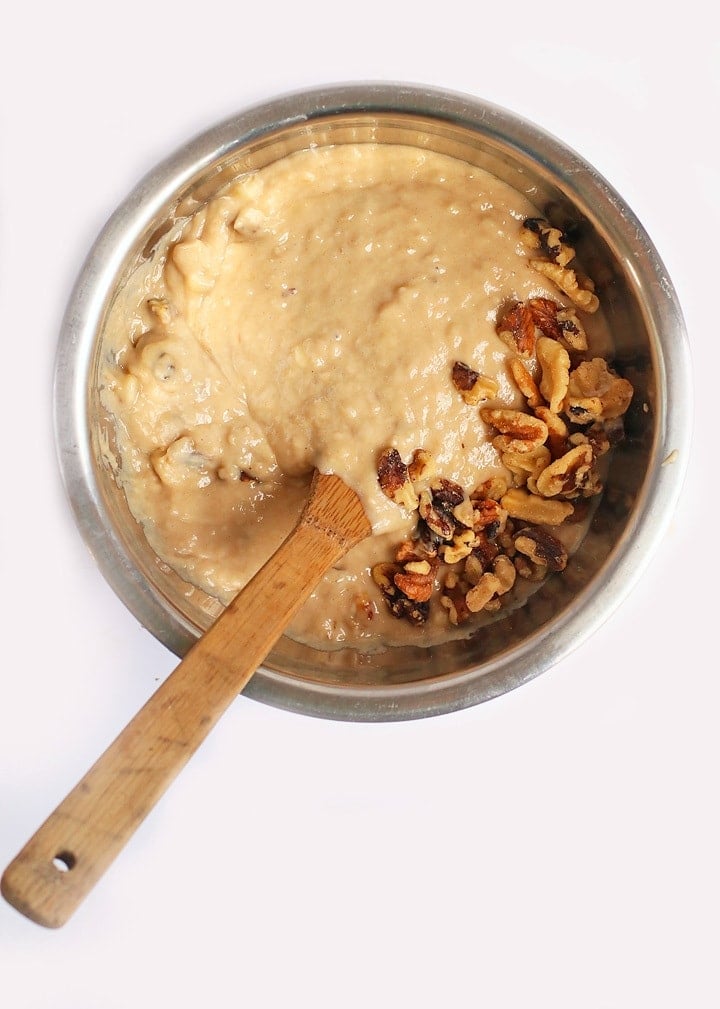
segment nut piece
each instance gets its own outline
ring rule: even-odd
[[[443,507],[437,504],[430,489],[426,488],[420,491],[419,502],[419,514],[432,534],[441,540],[450,541],[455,533],[456,523],[451,514]]]
[[[594,358],[589,361],[583,362],[570,373],[568,389],[564,408],[573,421],[580,424],[588,424],[598,420],[611,420],[620,417],[627,411],[633,396],[633,388],[630,382],[611,371],[603,358]]]
[[[548,499],[528,492],[519,488],[511,488],[503,497],[500,503],[510,517],[531,523],[554,526],[560,524],[573,513],[573,505],[568,502]]]
[[[465,600],[465,592],[458,582],[451,584],[447,581],[440,597],[440,603],[448,612],[448,619],[453,626],[457,626],[465,622],[469,618],[470,613]]]
[[[457,361],[453,364],[452,375],[452,382],[461,394],[464,401],[470,405],[474,405],[497,396],[499,388],[496,382],[488,377],[481,375],[463,362]]]
[[[567,449],[567,443],[569,435],[569,429],[567,425],[560,415],[552,412],[547,406],[538,406],[535,410],[536,415],[545,422],[548,428],[548,438],[546,443],[554,459],[562,455]]]
[[[418,507],[418,498],[410,480],[408,468],[402,460],[397,450],[393,448],[388,448],[381,453],[377,469],[379,483],[382,490],[389,499],[411,511]]]
[[[507,483],[504,478],[497,476],[488,479],[481,484],[471,493],[470,498],[474,503],[483,500],[493,500],[496,504],[507,491]]]
[[[501,588],[501,584],[496,575],[490,572],[486,572],[481,577],[477,584],[466,593],[465,600],[468,610],[472,613],[480,612],[485,607]]]
[[[512,452],[506,452],[501,454],[501,461],[510,471],[513,475],[514,486],[525,486],[529,480],[536,479],[539,475],[550,463],[552,459],[550,449],[543,445],[539,445],[531,451],[522,453]]]
[[[493,571],[500,584],[500,588],[496,594],[502,595],[508,592],[514,586],[516,578],[516,570],[511,559],[501,553],[493,563]]]
[[[526,358],[532,355],[535,347],[536,329],[532,313],[527,307],[520,303],[505,313],[498,322],[496,327],[498,335],[503,340],[522,357]]]
[[[470,586],[477,584],[484,572],[484,567],[483,560],[475,553],[471,553],[465,561],[463,572],[463,576]]]
[[[435,461],[432,454],[421,448],[415,450],[408,466],[408,474],[411,481],[414,485],[419,482],[424,482],[428,481],[435,475],[436,469]]]
[[[570,365],[570,356],[557,340],[542,336],[537,340],[537,358],[542,371],[542,376],[540,384],[540,391],[547,402],[552,413],[556,414],[560,412],[568,388]]]
[[[431,485],[431,490],[433,502],[436,506],[449,510],[461,504],[465,496],[463,488],[457,483],[446,478],[438,478]]]
[[[429,602],[417,602],[409,599],[405,596],[400,594],[395,599],[390,599],[386,596],[384,597],[391,613],[399,619],[406,619],[412,624],[417,626],[421,625],[427,621],[429,614]]]
[[[475,513],[472,501],[468,498],[464,498],[459,504],[452,508],[452,514],[458,524],[470,529],[474,528],[475,518]]]
[[[406,539],[401,542],[396,549],[395,558],[396,562],[402,564],[419,560],[421,556],[424,552],[419,541],[415,541],[411,539]]]
[[[400,565],[389,563],[379,563],[371,569],[372,578],[382,591],[383,598],[391,613],[399,619],[403,618],[416,625],[424,623],[429,615],[429,600],[433,585],[434,569],[424,575],[404,572]],[[417,599],[406,593],[401,585],[410,590]],[[430,592],[427,592],[426,579],[430,581]]]
[[[540,419],[522,411],[502,408],[498,409],[484,408],[480,412],[481,418],[500,432],[500,437],[493,438],[493,444],[499,452],[529,452],[545,442],[548,434],[547,425]]]
[[[473,587],[466,593],[465,600],[468,610],[472,613],[488,608],[494,597],[505,595],[513,587],[516,577],[516,570],[511,560],[503,555],[499,555],[493,563],[493,571],[483,573]],[[494,605],[491,609],[497,609]]]
[[[431,597],[434,586],[434,573],[427,562],[423,562],[427,565],[428,570],[423,573],[409,570],[410,565],[406,565],[403,571],[394,574],[394,583],[397,587],[407,598],[417,602],[427,602]]]
[[[447,545],[441,549],[443,559],[446,564],[454,564],[468,557],[471,553],[476,541],[476,537],[473,529],[463,529],[461,532],[456,534],[453,538],[452,544]]]
[[[606,454],[610,449],[613,443],[611,440],[610,434],[604,425],[599,422],[586,429],[584,433],[576,432],[568,439],[570,445],[589,444],[592,448],[594,458],[597,459]]]
[[[594,313],[599,308],[599,300],[593,291],[591,282],[586,278],[580,276],[573,270],[567,267],[563,267],[556,263],[543,260],[534,259],[530,261],[531,267],[553,282],[576,306],[589,313]]]
[[[564,570],[568,561],[568,556],[564,546],[558,539],[545,530],[539,527],[528,527],[523,529],[515,535],[514,541],[517,551],[525,556],[534,563],[546,567],[555,573]]]
[[[538,218],[527,218],[523,223],[523,229],[521,236],[524,244],[531,249],[540,250],[550,259],[562,266],[566,266],[575,256],[575,249],[566,244],[566,239],[564,234],[559,228],[553,227],[546,219]]]
[[[538,333],[558,340],[563,335],[556,316],[561,306],[548,298],[533,298],[515,305],[502,316],[496,327],[499,336],[522,357],[527,358],[533,354]]]
[[[567,497],[576,496],[584,490],[590,481],[591,468],[594,462],[594,453],[590,444],[581,444],[572,448],[561,457],[550,464],[537,476],[535,483],[538,494],[547,497],[554,497],[560,495]]]
[[[473,508],[473,530],[477,533],[483,532],[487,537],[494,538],[504,530],[507,520],[507,513],[494,498],[472,500]]]
[[[533,408],[542,404],[543,400],[536,383],[533,377],[520,359],[516,357],[510,360],[508,365],[511,375],[522,394],[526,399],[529,407]]]
[[[547,566],[537,564],[521,553],[517,553],[514,558],[514,565],[518,576],[526,580],[533,582],[540,582],[547,576],[548,570]]]
[[[566,343],[573,351],[583,352],[588,349],[587,335],[576,313],[573,309],[563,309],[557,313],[557,319],[562,333],[561,342]]]
[[[531,313],[535,324],[541,335],[554,339],[560,339],[561,333],[557,316],[562,307],[553,300],[548,298],[538,297],[527,300],[526,307]]]
[[[402,569],[398,564],[387,562],[382,562],[373,566],[371,570],[371,574],[374,581],[383,591],[393,594],[394,579],[394,575]]]

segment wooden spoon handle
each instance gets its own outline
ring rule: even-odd
[[[370,528],[354,493],[338,478],[320,476],[315,479],[309,502],[298,525],[272,557],[186,656],[83,778],[32,837],[2,875],[1,887],[4,898],[31,920],[48,927],[59,927],[68,920],[238,693],[242,690],[327,569],[368,533]]]

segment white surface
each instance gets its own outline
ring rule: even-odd
[[[16,5],[14,27],[5,22],[0,67],[0,294],[2,329],[0,576],[5,653],[0,672],[0,869],[5,865],[174,665],[174,659],[139,626],[106,586],[77,534],[59,483],[51,424],[51,379],[59,321],[81,260],[106,217],[145,171],[196,132],[249,104],[302,86],[349,80],[392,79],[440,85],[481,96],[536,121],[582,153],[620,190],[649,231],[680,294],[696,364],[697,419],[693,455],[681,504],[664,543],[624,607],[576,653],[518,692],[461,713],[408,724],[348,725],[295,716],[240,698],[75,917],[60,932],[43,931],[0,901],[0,1005],[9,1009],[130,1009],[210,1007],[490,1006],[494,1009],[620,1009],[718,1006],[718,730],[717,589],[703,591],[708,572],[716,573],[717,247],[720,219],[717,128],[718,36],[701,18],[698,0],[677,4],[672,16],[612,0],[588,9],[530,4],[392,4],[370,0],[353,8],[329,3],[197,4],[129,0],[115,10],[99,4]]]

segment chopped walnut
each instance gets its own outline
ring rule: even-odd
[[[597,459],[606,454],[611,449],[611,441],[608,432],[603,424],[599,423],[595,423],[584,432],[576,432],[568,438],[568,443],[571,445],[589,444],[592,449],[594,458]]]
[[[442,557],[446,564],[454,564],[468,557],[471,553],[476,541],[476,535],[472,529],[464,529],[453,537],[452,543],[441,548]]]
[[[532,259],[529,263],[533,268],[554,283],[576,306],[589,313],[594,313],[599,308],[599,300],[592,289],[591,282],[586,278],[578,275],[574,270],[567,267],[563,267],[556,263],[544,260]]]
[[[373,566],[371,573],[373,579],[382,591],[383,597],[390,611],[398,618],[405,618],[415,624],[423,623],[427,618],[429,611],[428,602],[433,592],[435,567],[428,564],[428,570],[422,573],[408,570],[406,566],[384,562]]]
[[[561,308],[556,302],[546,298],[533,298],[515,305],[503,314],[496,327],[499,336],[523,358],[527,358],[533,354],[538,333],[558,340],[562,334],[556,315]]]
[[[525,527],[517,533],[514,540],[517,551],[524,555],[537,565],[545,566],[550,570],[556,572],[564,570],[568,561],[567,552],[562,542],[541,527]]]
[[[435,476],[436,470],[435,460],[430,453],[423,449],[416,449],[413,453],[410,463],[408,465],[408,474],[411,481],[414,485],[420,482],[427,482]]]
[[[419,513],[429,530],[441,540],[451,540],[455,531],[456,523],[453,517],[441,506],[436,503],[430,489],[424,489],[420,491],[419,502]]]
[[[516,578],[516,571],[511,559],[505,555],[500,554],[493,564],[493,571],[500,583],[501,588],[498,594],[501,595],[506,594],[514,586]]]
[[[573,309],[563,309],[557,313],[557,318],[561,331],[561,341],[567,344],[572,351],[583,352],[588,349],[588,344],[586,332],[577,315]]]
[[[408,620],[411,624],[419,626],[427,621],[429,614],[429,602],[420,602],[414,601],[401,594],[392,600],[385,597],[389,609],[394,616]]]
[[[472,501],[468,498],[464,498],[461,502],[452,508],[452,515],[461,526],[472,529],[475,523],[475,510]]]
[[[476,542],[471,555],[476,558],[484,570],[497,556],[502,550],[507,553],[506,544],[502,542],[505,536],[505,531],[494,537],[482,531],[476,535]]]
[[[527,401],[529,407],[533,408],[542,404],[543,400],[534,378],[519,358],[516,357],[511,359],[508,365],[511,375],[520,391]]]
[[[497,537],[496,541],[498,549],[508,556],[512,557],[515,552],[514,540],[515,524],[511,518],[508,518],[504,529]],[[475,553],[480,553],[477,547]]]
[[[424,556],[432,557],[437,556],[440,545],[445,542],[445,538],[432,531],[423,518],[419,516],[417,523],[415,534],[418,548]]]
[[[559,413],[568,389],[570,365],[570,358],[567,352],[558,341],[545,337],[540,337],[537,342],[537,359],[540,365],[542,373],[540,384],[540,391],[547,402],[551,412],[555,414]]]
[[[429,574],[434,571],[434,566],[426,559],[410,559],[404,565],[404,573],[424,576]]]
[[[418,548],[422,549],[422,545],[417,541],[410,539],[406,539],[401,542],[396,549],[395,556],[395,561],[400,564],[410,561],[418,560],[420,555]]]
[[[538,406],[535,410],[536,415],[545,422],[548,428],[548,436],[546,444],[553,458],[557,458],[562,455],[567,449],[567,445],[569,434],[569,429],[567,425],[560,415],[552,412],[547,406]]]
[[[494,447],[500,452],[530,452],[538,446],[543,444],[548,434],[547,425],[538,418],[519,410],[482,408],[480,412],[481,419],[499,431],[500,435],[493,440]]]
[[[495,574],[490,572],[486,572],[481,577],[477,584],[470,589],[465,596],[465,600],[468,610],[472,613],[478,612],[485,608],[485,607],[501,588],[501,583]]]
[[[408,468],[402,460],[398,451],[392,447],[382,452],[379,460],[377,469],[379,484],[384,494],[397,504],[403,506],[412,511],[418,507],[418,498],[409,476]]]
[[[495,499],[472,499],[473,511],[473,530],[477,533],[483,532],[492,539],[504,530],[507,520],[507,513]]]
[[[484,500],[493,500],[497,503],[507,490],[507,483],[504,478],[499,476],[488,479],[481,484],[471,493],[470,498],[473,502]]]
[[[475,405],[497,396],[499,388],[496,382],[488,377],[480,374],[461,361],[455,361],[452,370],[452,381],[466,403],[470,405]]]
[[[447,578],[440,597],[440,603],[448,612],[448,619],[452,625],[457,626],[465,622],[471,615],[466,602],[466,589],[459,578]]]
[[[545,445],[540,445],[531,451],[522,453],[512,452],[506,452],[501,455],[501,461],[513,475],[514,486],[525,486],[530,479],[535,479],[551,461],[551,452]]]
[[[431,531],[442,540],[452,540],[458,524],[453,514],[453,510],[461,504],[465,497],[463,488],[453,481],[443,478],[438,478],[427,488],[421,490],[419,501],[419,514]]]
[[[564,407],[566,413],[578,424],[588,424],[600,420],[611,420],[620,417],[627,411],[633,396],[633,388],[630,382],[611,371],[603,358],[596,357],[589,361],[583,362],[570,373],[568,389]]]
[[[394,582],[398,589],[408,598],[416,602],[427,602],[431,597],[434,586],[434,578],[427,562],[422,562],[429,567],[426,572],[411,571],[407,564],[401,572],[395,573]]]
[[[561,457],[553,462],[540,473],[535,481],[538,494],[547,497],[555,497],[560,495],[566,497],[577,496],[587,485],[594,460],[592,447],[588,444],[573,447]]]
[[[528,218],[523,223],[522,240],[527,247],[534,250],[541,250],[548,258],[562,266],[566,266],[575,256],[575,250],[566,243],[565,236],[561,229],[554,227],[544,218]]]
[[[463,570],[463,575],[465,579],[471,586],[477,584],[485,569],[485,565],[478,554],[473,552],[466,558]]]
[[[511,560],[503,555],[499,555],[493,563],[492,570],[482,574],[475,585],[466,592],[465,600],[467,607],[471,613],[486,609],[491,601],[496,597],[506,594],[514,586],[516,575],[515,568]]]
[[[374,581],[383,591],[389,594],[394,594],[394,575],[401,570],[400,565],[388,562],[382,562],[373,566],[371,570],[371,574]]]
[[[510,517],[531,523],[556,526],[561,524],[573,511],[573,505],[568,502],[549,499],[530,493],[520,488],[512,488],[501,498],[501,503]]]
[[[463,488],[457,483],[446,478],[438,478],[431,485],[431,490],[433,502],[438,506],[442,507],[449,510],[461,504],[465,496]]]
[[[530,357],[534,351],[536,336],[536,326],[531,311],[520,303],[504,314],[497,324],[497,334],[522,357]]]
[[[528,581],[537,582],[544,580],[547,574],[547,566],[538,564],[532,561],[526,556],[518,552],[513,561],[518,576]]]

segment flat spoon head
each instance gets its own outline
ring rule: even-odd
[[[291,534],[198,642],[76,786],[37,831],[3,873],[0,888],[5,899],[28,918],[47,927],[61,927],[81,903],[238,693],[243,689],[325,572],[372,530],[358,497],[338,476],[315,474],[305,509]]]

